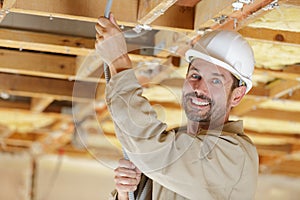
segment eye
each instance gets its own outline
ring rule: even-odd
[[[200,75],[196,74],[192,74],[191,77],[192,79],[201,80],[202,77]]]
[[[216,85],[222,84],[222,81],[220,79],[214,78],[213,80],[212,78],[212,83]]]

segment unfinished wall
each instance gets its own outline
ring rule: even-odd
[[[30,200],[32,173],[32,161],[30,156],[24,153],[20,154],[1,153],[0,156],[0,200]]]
[[[108,199],[109,193],[114,189],[113,172],[111,169],[104,166],[96,160],[88,159],[82,159],[63,156],[61,157],[49,155],[50,156],[44,156],[38,159],[36,163],[36,173],[34,187],[34,200],[66,200],[70,199],[75,200],[84,200],[82,199],[97,200]]]
[[[299,200],[300,194],[300,178],[294,178],[285,176],[275,175],[260,175],[258,181],[258,186],[255,200]]]

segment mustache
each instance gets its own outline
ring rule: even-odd
[[[198,94],[195,92],[190,92],[192,93],[188,93],[184,96],[187,97],[194,97],[199,98],[203,100],[205,100],[210,103],[212,104],[213,103],[212,99],[207,96],[203,94]]]

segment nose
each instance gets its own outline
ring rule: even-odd
[[[202,79],[193,84],[192,83],[192,87],[194,91],[197,96],[203,95],[207,95],[209,91],[208,86],[207,88],[207,84],[205,80],[205,79],[202,78]]]

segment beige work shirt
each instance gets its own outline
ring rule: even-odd
[[[217,130],[200,130],[198,135],[189,135],[184,127],[177,130],[166,131],[167,125],[158,120],[155,112],[149,103],[147,99],[142,96],[142,88],[136,78],[132,69],[123,71],[112,77],[106,89],[106,101],[114,122],[117,136],[127,153],[131,161],[147,176],[153,180],[152,191],[152,199],[157,200],[180,200],[184,199],[201,200],[250,200],[254,199],[255,192],[258,173],[258,157],[256,149],[249,138],[243,132],[242,121],[233,122],[229,122]]]

